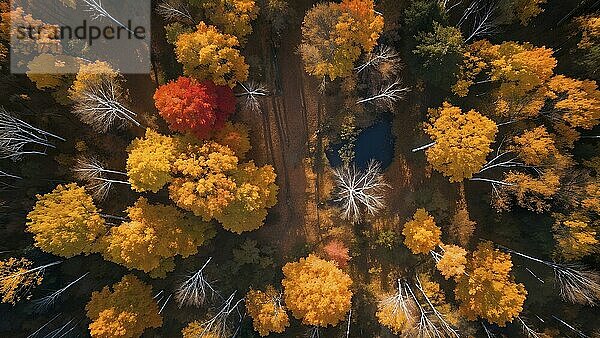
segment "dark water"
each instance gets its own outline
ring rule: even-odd
[[[369,127],[362,130],[358,136],[355,145],[355,157],[353,163],[360,168],[365,168],[370,160],[375,160],[381,163],[383,169],[387,168],[392,162],[394,154],[394,144],[395,140],[392,131],[392,121],[390,117],[386,117],[379,120]],[[329,146],[331,147],[325,152],[331,166],[337,167],[343,164],[338,151],[343,146],[343,142]]]

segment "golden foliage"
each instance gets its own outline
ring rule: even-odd
[[[215,333],[209,332],[205,332],[205,329],[199,321],[193,321],[188,324],[182,331],[183,338],[222,338],[221,336]]]
[[[238,159],[232,150],[215,142],[210,141],[199,144],[188,143],[182,146],[183,150],[173,163],[172,170],[176,177],[169,187],[170,198],[180,207],[186,210],[192,211],[195,215],[200,216],[207,222],[223,211],[236,197],[236,184],[231,176],[238,166]]]
[[[414,254],[428,253],[441,243],[441,229],[437,226],[433,217],[424,209],[417,209],[412,219],[405,224],[402,233],[405,236],[404,243],[411,251]]]
[[[556,253],[562,258],[568,261],[578,260],[588,255],[595,253],[599,251],[597,233],[590,219],[582,215],[574,214],[567,216],[557,214],[555,222],[552,228],[556,245]]]
[[[473,174],[479,171],[486,162],[486,157],[493,150],[489,147],[494,140],[497,129],[496,123],[473,110],[465,113],[445,101],[440,109],[430,109],[431,122],[425,130],[435,144],[426,150],[427,159],[434,169],[438,170],[452,182],[459,182],[466,178],[471,178]]]
[[[573,128],[581,127],[579,128],[590,129],[597,125],[600,121],[600,92],[597,88],[596,82],[588,80],[577,80],[566,77],[562,75],[557,75],[552,78],[548,84],[550,91],[547,96],[554,101],[554,109],[563,113],[562,119]]]
[[[94,204],[92,197],[86,193],[85,189],[74,183],[66,185],[59,185],[50,193],[43,195],[36,195],[38,200],[33,209],[28,215],[27,231],[34,234],[35,246],[46,252],[68,258],[83,253],[87,254],[97,252],[98,239],[106,233],[107,229],[104,219],[99,215],[99,211]]]
[[[162,318],[159,314],[158,306],[153,298],[151,286],[146,285],[132,275],[125,275],[119,283],[112,285],[112,290],[107,286],[103,288],[101,292],[93,292],[90,300],[86,306],[87,316],[93,321],[89,326],[91,336],[94,338],[112,338],[116,337],[129,338],[133,338],[140,337],[146,328],[156,328],[162,326]]]
[[[29,292],[35,286],[40,285],[43,279],[42,274],[34,273],[27,273],[31,269],[33,263],[25,258],[17,259],[12,257],[6,260],[0,260],[0,294],[2,297],[2,302],[14,305],[23,298],[30,299],[31,296]]]
[[[523,285],[515,283],[511,274],[512,265],[511,256],[494,248],[492,242],[481,242],[467,264],[467,275],[462,275],[458,278],[455,293],[456,298],[460,303],[460,312],[470,320],[474,320],[478,317],[485,318],[491,323],[495,323],[501,326],[505,326],[507,322],[511,322],[522,310],[527,293]]]
[[[285,328],[289,326],[289,319],[285,308],[282,304],[281,294],[270,285],[263,291],[250,289],[245,298],[245,302],[248,313],[253,320],[253,327],[262,336],[268,336],[271,332],[280,333],[285,332]]]
[[[598,214],[600,214],[600,184],[594,182],[589,184],[585,188],[585,198],[581,202],[582,206],[585,208]]]
[[[531,176],[525,173],[511,171],[506,174],[504,180],[509,185],[503,185],[499,191],[499,195],[495,203],[495,207],[499,210],[510,210],[511,206],[511,201],[513,197],[518,205],[529,210],[540,213],[546,211],[549,207],[548,200],[554,196],[560,187],[560,178],[558,174],[552,170],[548,170],[537,178]]]
[[[237,37],[239,41],[244,42],[247,35],[252,32],[251,22],[258,17],[259,8],[254,0],[214,0],[212,1],[205,1],[203,5],[206,14],[211,22],[220,28],[224,33],[233,35]]]
[[[242,123],[238,123],[226,122],[223,128],[215,132],[212,138],[215,142],[228,147],[232,150],[239,159],[244,159],[247,152],[251,149],[251,145],[249,137],[249,131],[247,126]]]
[[[544,11],[540,6],[546,3],[548,0],[515,0],[513,6],[515,13],[521,24],[526,26],[530,21],[533,17],[535,17]]]
[[[158,204],[149,204],[146,198],[140,197],[135,204],[127,209],[127,213],[130,220],[112,228],[110,234],[103,239],[105,247],[104,254],[106,259],[123,265],[129,268],[139,269],[150,273],[154,276],[164,277],[166,272],[173,269],[173,257],[180,255],[185,258],[197,252],[197,248],[213,237],[215,232],[211,225],[194,216],[184,214],[175,207]]]
[[[226,229],[238,234],[247,231],[255,230],[262,226],[267,215],[267,209],[275,205],[277,201],[277,197],[278,187],[275,183],[276,175],[272,166],[268,165],[257,167],[252,161],[241,165],[232,175],[236,187],[234,198],[223,210],[220,214],[216,214],[215,217],[222,225]]]
[[[445,278],[448,279],[452,277],[459,277],[465,273],[465,267],[467,263],[466,254],[467,256],[467,251],[459,246],[453,245],[442,245],[443,253],[441,259],[437,262],[436,267]]]
[[[335,325],[344,319],[351,306],[352,292],[350,288],[352,281],[348,275],[343,272],[332,263],[310,254],[307,258],[301,258],[298,262],[288,263],[283,267],[284,278],[282,282],[284,289],[285,302],[295,318],[302,320],[303,325],[322,326]]]
[[[323,3],[315,5],[305,16],[302,28],[303,39],[299,49],[307,72],[319,78],[329,77],[330,80],[350,75],[353,70],[355,61],[360,57],[361,51],[370,52],[376,44],[377,40],[383,29],[383,17],[375,13],[372,0],[344,0],[341,4],[333,3]]]
[[[172,180],[171,171],[171,165],[175,160],[177,153],[177,141],[173,138],[168,136],[164,136],[150,129],[147,129],[144,138],[138,138],[134,139],[127,149],[128,155],[126,168],[132,189],[139,192],[149,191],[156,192],[166,184]]]
[[[110,80],[114,80],[113,83],[116,83],[120,76],[118,72],[112,68],[109,64],[103,61],[94,61],[96,62],[81,65],[78,71],[75,79],[69,90],[69,96],[71,100],[77,100],[82,93],[96,87],[100,86],[104,79]]]
[[[197,25],[197,31],[190,33],[183,33],[178,36],[175,50],[177,59],[183,66],[183,70],[185,75],[201,80],[210,80],[216,84],[223,86],[227,85],[232,88],[239,82],[247,81],[248,76],[249,66],[246,64],[245,59],[236,48],[240,46],[238,40],[235,36],[220,33],[214,26],[207,25],[202,22]]]
[[[480,40],[468,46],[457,84],[453,87],[453,91],[460,96],[466,96],[477,75],[484,73],[496,86],[492,93],[494,103],[489,113],[494,116],[509,117],[515,119],[519,119],[537,116],[545,102],[548,89],[546,85],[553,75],[553,71],[556,65],[556,60],[552,55],[552,50],[544,47],[536,47],[528,43],[505,42],[499,45],[494,45],[486,40]]]
[[[547,132],[545,127],[540,126],[533,129],[525,131],[521,135],[513,137],[514,150],[525,164],[535,166],[540,165],[548,160],[552,156],[558,153],[558,151],[554,144],[554,140],[548,132]]]

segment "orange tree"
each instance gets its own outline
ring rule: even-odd
[[[336,325],[343,319],[351,307],[352,292],[350,288],[352,281],[349,276],[336,267],[334,263],[323,260],[310,254],[307,258],[301,258],[298,262],[288,263],[283,267],[284,278],[282,282],[284,289],[285,303],[295,317],[307,325],[320,326]]]
[[[146,285],[133,275],[128,275],[123,277],[121,281],[112,286],[112,290],[107,286],[103,288],[100,292],[93,292],[90,300],[86,306],[87,317],[93,322],[89,325],[90,335],[94,338],[112,338],[116,337],[131,338],[141,337],[145,329],[150,328],[156,328],[162,326],[162,318],[159,313],[158,305],[153,298],[151,286]]]
[[[23,298],[29,299],[31,296],[30,292],[33,287],[40,285],[43,279],[43,275],[40,273],[34,273],[32,270],[33,263],[29,260],[25,258],[16,259],[12,257],[6,260],[0,260],[0,296],[2,297],[1,302],[14,305]]]
[[[87,254],[97,252],[99,240],[107,231],[107,225],[94,204],[92,197],[81,187],[74,183],[66,185],[59,185],[50,193],[43,195],[37,195],[38,200],[33,209],[28,215],[27,231],[34,234],[35,245],[44,251],[68,258],[83,253]]]
[[[189,132],[200,138],[206,138],[211,131],[222,128],[228,116],[235,112],[235,97],[232,90],[225,86],[217,86],[210,81],[201,82],[185,77],[181,77],[176,80],[161,86],[157,89],[154,95],[155,104],[160,114],[168,123],[171,130],[184,133]]]

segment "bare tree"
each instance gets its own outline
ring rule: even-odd
[[[388,73],[396,74],[400,70],[401,66],[401,62],[400,55],[392,48],[388,46],[384,45],[380,45],[372,52],[367,54],[364,62],[355,68],[356,73],[359,74],[369,68],[378,69],[382,64],[386,64],[387,66]]]
[[[211,256],[207,261],[198,271],[191,275],[179,285],[175,293],[175,299],[180,309],[184,305],[199,307],[203,305],[209,295],[211,296],[218,294],[204,275],[204,270],[213,258]]]
[[[521,317],[522,316],[517,316],[517,319],[522,328],[522,330],[525,336],[529,338],[538,338],[542,337],[540,333],[526,323]]]
[[[397,281],[398,286],[396,294],[388,298],[384,299],[381,303],[381,307],[392,307],[392,314],[395,315],[399,314],[406,318],[406,322],[410,325],[417,322],[417,306],[414,300],[411,296],[407,288],[409,286],[399,279]]]
[[[500,248],[510,253],[535,262],[545,265],[553,270],[554,274],[555,280],[558,285],[561,297],[565,300],[574,303],[595,306],[600,300],[600,275],[597,271],[588,270],[582,266],[577,264],[560,264],[543,260],[521,253],[503,246],[495,244]]]
[[[394,103],[404,98],[406,93],[411,90],[407,87],[402,87],[401,80],[397,79],[393,83],[386,85],[382,86],[378,92],[371,96],[357,101],[357,104],[365,103],[370,102],[381,102],[391,109]]]
[[[63,138],[33,126],[24,121],[19,119],[11,114],[4,108],[0,106],[0,159],[10,158],[15,161],[20,159],[24,155],[37,154],[42,155],[46,155],[47,148],[55,148],[54,144],[50,143],[50,139],[65,141]]]
[[[55,291],[48,295],[42,298],[33,301],[34,307],[36,312],[43,312],[47,310],[54,305],[57,299],[68,289],[89,274],[89,272],[87,272],[75,280],[71,282],[64,287]]]
[[[169,294],[165,299],[164,290],[161,290],[159,293],[152,298],[156,299],[156,303],[160,306],[159,314],[161,314],[164,309],[171,299],[173,294]],[[162,302],[162,306],[161,304]]]
[[[551,316],[560,323],[565,326],[569,329],[574,332],[580,337],[585,338],[589,338],[589,336],[585,334],[581,331],[575,327],[571,325],[559,318],[554,315]]]
[[[110,177],[120,176],[126,178],[128,173],[107,169],[105,168],[103,163],[93,157],[80,156],[76,160],[73,170],[75,177],[79,180],[86,182],[86,186],[94,198],[101,201],[107,197],[113,184],[131,185],[128,181],[112,178]]]
[[[34,287],[34,283],[23,283],[23,275],[33,275],[33,280],[37,280],[38,278],[43,277],[46,268],[56,265],[61,263],[63,261],[56,261],[51,263],[40,266],[26,270],[12,273],[0,276],[0,280],[2,284],[9,287],[13,293],[19,297],[22,295],[28,295],[33,287]]]
[[[487,36],[491,35],[497,32],[497,25],[495,21],[495,16],[497,8],[497,4],[493,3],[487,4],[480,0],[476,2],[475,7],[468,6],[470,7],[466,10],[471,12],[469,13],[474,13],[473,25],[472,28],[471,33],[465,40],[465,44],[471,40],[476,37],[480,37]]]
[[[416,288],[419,290],[433,314],[436,317],[442,332],[443,332],[443,337],[449,337],[453,336],[458,338],[459,336],[458,332],[447,322],[443,314],[440,313],[436,308],[427,295],[422,285],[418,276],[416,276]]]
[[[365,171],[360,171],[353,165],[346,165],[336,169],[334,173],[337,187],[336,202],[341,202],[343,208],[342,217],[355,223],[359,222],[364,209],[369,215],[374,215],[379,211],[385,207],[384,194],[386,190],[390,187],[385,181],[381,172],[381,167],[378,162],[370,161]]]
[[[73,112],[83,122],[89,125],[98,132],[105,133],[114,125],[120,128],[122,128],[128,124],[132,124],[136,126],[140,126],[140,124],[136,119],[137,114],[126,107],[122,102],[124,98],[123,90],[116,79],[108,78],[103,78],[99,85],[84,89],[78,96]]]
[[[62,314],[57,314],[47,322],[35,331],[26,337],[29,338],[33,338],[37,337],[40,332],[45,328],[50,325],[53,321],[61,315]]]
[[[317,326],[313,326],[309,328],[306,334],[306,337],[309,338],[319,338],[321,337],[320,332],[320,328]]]
[[[102,0],[82,0],[86,8],[85,11],[89,12],[91,18],[95,20],[102,19],[106,19],[114,23],[128,31],[128,32],[133,33],[127,26],[122,23],[106,10],[102,3]]]
[[[228,338],[232,337],[231,333],[232,329],[232,322],[230,318],[233,312],[237,312],[238,306],[244,299],[242,298],[237,301],[234,301],[236,292],[233,292],[214,316],[210,319],[202,323],[202,331],[199,336],[199,338],[206,337],[211,337]],[[241,314],[238,319],[241,320]]]
[[[484,322],[481,322],[481,324],[484,330],[484,332],[488,338],[494,338],[497,336],[491,332],[487,327]]]
[[[251,82],[243,83],[239,83],[240,87],[244,90],[240,93],[236,93],[236,97],[242,97],[244,100],[244,107],[249,110],[253,112],[257,113],[261,111],[260,100],[270,94],[264,85],[253,81]]]
[[[179,21],[186,22],[191,24],[195,24],[195,21],[190,13],[188,6],[184,4],[179,3],[175,4],[168,0],[164,0],[158,5],[157,9],[157,13],[162,16],[167,20],[172,21]]]

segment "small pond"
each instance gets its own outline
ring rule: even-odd
[[[362,130],[358,136],[355,145],[355,157],[353,163],[359,168],[365,168],[370,160],[375,160],[381,163],[382,170],[386,168],[392,163],[394,152],[394,146],[395,140],[392,131],[392,118],[387,116],[382,118],[369,127]],[[337,167],[342,165],[342,159],[340,158],[339,151],[342,147],[344,143],[338,143],[330,146],[326,151],[326,155],[332,167]]]

